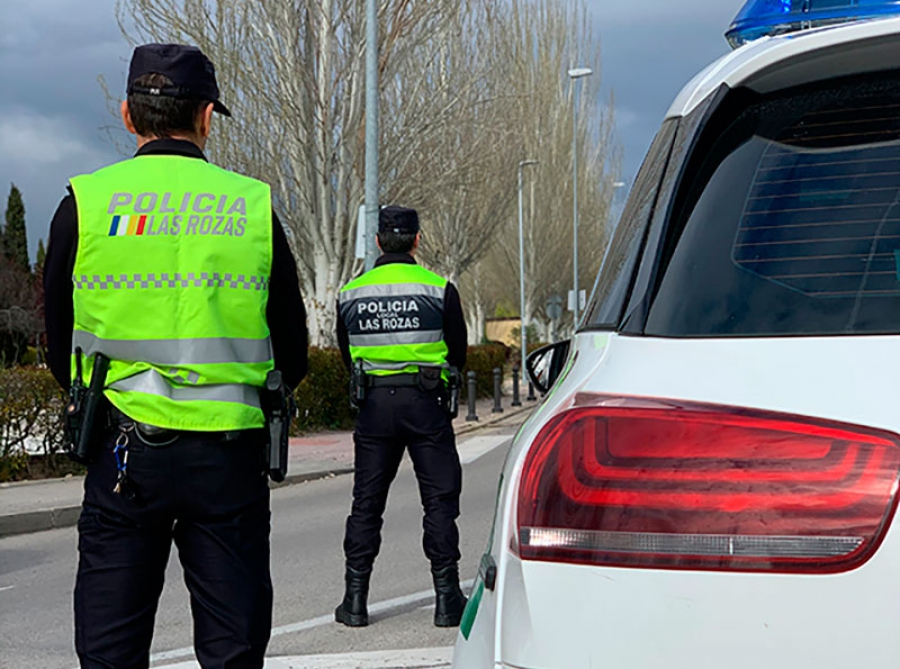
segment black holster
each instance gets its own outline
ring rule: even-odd
[[[281,372],[277,370],[272,370],[267,374],[265,386],[261,394],[262,406],[266,418],[268,439],[267,460],[268,475],[274,482],[282,482],[286,477],[288,465],[290,428],[292,419],[296,412],[296,406],[293,395],[283,382]]]
[[[454,367],[450,367],[448,371],[448,379],[445,385],[443,378],[444,368],[433,366],[420,366],[417,378],[417,384],[420,390],[428,392],[440,389],[441,393],[441,403],[445,411],[451,419],[457,417],[459,408],[460,376],[458,370]]]
[[[459,410],[459,403],[461,383],[461,375],[456,367],[450,367],[447,391],[447,401],[445,406],[445,410],[450,418],[454,419],[458,416]]]
[[[349,390],[351,407],[358,409],[361,407],[366,397],[366,375],[363,369],[363,360],[358,360],[351,365],[350,374],[350,385]]]
[[[83,464],[89,464],[98,458],[101,445],[101,433],[106,425],[108,403],[103,395],[110,359],[101,353],[95,353],[89,387],[84,386],[82,375],[82,350],[76,347],[76,376],[69,389],[69,400],[65,408],[64,425],[66,455],[73,461]]]

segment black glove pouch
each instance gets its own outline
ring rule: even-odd
[[[439,367],[420,367],[417,377],[417,383],[421,391],[433,391],[443,387],[442,376],[442,369]]]

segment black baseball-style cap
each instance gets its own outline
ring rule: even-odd
[[[392,232],[400,234],[414,234],[420,231],[418,215],[415,209],[391,205],[381,208],[379,212],[379,224],[378,228],[379,232]]]
[[[146,44],[135,48],[130,65],[126,90],[129,95],[133,93],[167,96],[184,99],[192,99],[213,102],[215,112],[231,117],[231,113],[220,101],[214,66],[198,47],[175,44]],[[147,74],[161,74],[171,79],[174,85],[159,88],[136,86],[135,81],[140,77]]]

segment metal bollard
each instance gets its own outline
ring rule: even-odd
[[[529,379],[528,388],[528,394],[526,398],[527,401],[537,401],[537,397],[535,396],[533,383]]]
[[[470,370],[467,374],[468,392],[467,391],[468,400],[468,414],[465,420],[468,421],[477,421],[478,417],[476,413],[476,373]]]
[[[494,378],[494,405],[492,409],[492,413],[500,413],[504,411],[501,405],[501,375],[502,373],[500,368],[494,368],[493,372]]]
[[[520,379],[519,375],[520,369],[518,365],[512,367],[513,377],[513,397],[511,406],[517,407],[522,405],[520,397]]]

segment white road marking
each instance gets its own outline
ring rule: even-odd
[[[370,615],[419,603],[426,603],[434,597],[434,591],[430,589],[376,603],[369,606],[368,611]],[[271,633],[272,637],[304,631],[329,624],[335,624],[333,613],[303,621],[273,628]],[[150,659],[152,663],[164,662],[193,656],[194,650],[192,646],[153,654]],[[470,579],[460,584],[464,589],[471,590],[475,579]],[[189,663],[184,665],[176,665],[176,667],[194,667],[198,665]],[[278,664],[273,664],[270,669],[281,669]],[[167,665],[166,669],[175,669]]]
[[[13,589],[17,586],[14,585],[8,585],[10,586],[6,586],[0,587],[0,592],[1,592]]]
[[[449,667],[452,659],[453,647],[431,648],[317,655],[270,658],[265,661],[265,669],[395,669],[399,667],[406,669],[444,669]],[[195,662],[187,662],[174,665],[166,665],[164,669],[198,669],[199,665]]]
[[[383,651],[359,653],[277,658],[277,660],[292,669],[394,669],[401,666],[407,669],[433,669],[449,667],[452,657],[453,647],[405,650]]]
[[[511,435],[485,435],[471,437],[462,441],[458,445],[458,450],[462,464],[469,464],[503,444],[507,442],[511,439]]]

